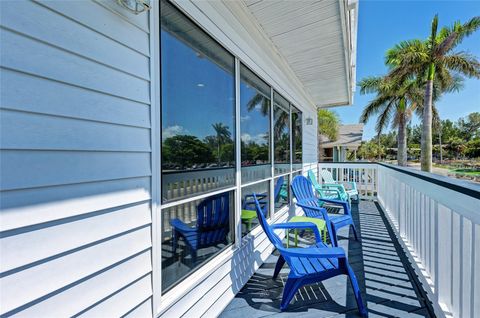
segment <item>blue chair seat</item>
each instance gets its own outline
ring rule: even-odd
[[[294,270],[299,272],[296,274],[302,275],[318,273],[324,275],[326,270],[339,269],[339,264],[337,258],[313,258],[295,257],[291,257],[291,261],[295,264]],[[306,248],[328,248],[322,241]]]
[[[349,225],[351,224],[351,216],[349,215],[336,215],[334,216],[330,216],[330,220],[334,225],[337,228]]]

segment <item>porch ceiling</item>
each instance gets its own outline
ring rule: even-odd
[[[287,62],[315,103],[319,107],[343,105],[351,104],[355,85],[356,30],[357,20],[357,1],[325,0],[285,1],[259,0],[244,0],[247,7],[267,35]]]

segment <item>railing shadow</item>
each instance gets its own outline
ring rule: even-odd
[[[361,201],[358,206],[353,205],[352,213],[357,229],[360,233],[361,239],[360,243],[354,240],[352,231],[348,232],[346,228],[340,234],[339,243],[348,253],[349,262],[357,277],[364,301],[371,316],[394,317],[435,317],[433,309],[401,246],[396,240],[394,233],[385,217],[374,202]],[[276,250],[257,271],[240,291],[230,305],[226,308],[220,317],[252,317],[276,315],[285,316],[296,315],[322,317],[330,317],[336,314],[341,314],[347,317],[358,317],[358,312],[353,290],[346,276],[338,276],[319,283],[306,286],[299,291],[285,312],[281,313],[279,308],[282,296],[284,283],[290,269],[285,265],[276,281],[271,278],[278,255]],[[309,234],[305,234],[299,244],[313,243],[313,237]]]

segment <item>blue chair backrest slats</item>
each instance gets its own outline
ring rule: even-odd
[[[197,208],[197,226],[200,246],[210,245],[219,241],[224,240],[229,229],[229,193],[224,193],[205,200],[200,203]]]

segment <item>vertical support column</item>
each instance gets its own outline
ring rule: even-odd
[[[241,143],[240,120],[240,62],[238,58],[235,58],[235,127],[235,150],[236,148],[235,157],[236,176],[235,205],[235,243],[236,247],[240,247],[241,241],[242,226],[241,221]]]
[[[152,288],[153,292],[152,301],[153,313],[156,317],[160,305],[162,281],[161,264],[161,232],[162,227],[161,208],[162,191],[161,186],[161,137],[161,127],[160,90],[161,86],[160,77],[160,22],[159,15],[160,7],[158,2],[153,3],[153,9],[149,11],[150,47],[150,72],[151,76],[150,85],[150,109],[151,131],[151,206],[152,228]]]

